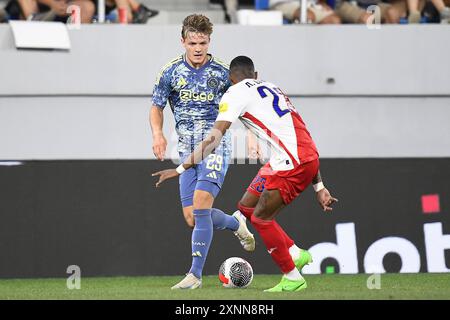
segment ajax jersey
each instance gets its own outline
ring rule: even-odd
[[[239,118],[245,126],[260,138],[268,142],[271,148],[270,166],[274,170],[281,171],[292,170],[300,164],[309,162],[319,157],[316,147],[301,117],[286,95],[273,83],[251,79],[246,79],[229,88],[222,98],[219,107],[219,114],[216,121],[226,121],[233,122]]]
[[[213,126],[218,113],[218,105],[222,96],[231,84],[228,78],[228,66],[213,56],[209,56],[209,61],[204,65],[198,69],[193,68],[186,60],[184,54],[168,63],[162,70],[157,79],[153,93],[153,104],[163,109],[168,101],[174,115],[176,130],[179,138],[178,145],[178,150],[182,159],[187,156],[194,150],[195,146],[205,138]],[[231,153],[231,137],[228,133],[222,140],[219,150],[227,157]]]

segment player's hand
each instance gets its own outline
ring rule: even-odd
[[[262,162],[264,160],[262,151],[260,146],[255,135],[249,131],[248,130],[247,138],[248,146],[247,150],[249,159],[258,159]]]
[[[156,184],[155,186],[158,187],[166,180],[179,176],[179,173],[175,170],[177,169],[168,169],[166,170],[159,171],[157,172],[152,174],[152,176],[159,176],[159,180]]]
[[[248,151],[249,157],[249,159],[258,159],[262,161],[263,161],[263,156],[262,151],[258,142],[256,142],[255,145],[251,146],[249,145]]]
[[[338,199],[332,197],[328,190],[325,188],[323,188],[323,189],[316,193],[317,201],[318,199],[319,204],[323,210],[324,211],[326,212],[331,211],[333,210],[331,206],[333,203],[338,202]]]
[[[153,151],[155,156],[161,161],[165,160],[164,159],[165,154],[167,145],[167,142],[163,134],[161,133],[162,134],[157,134],[153,136]]]

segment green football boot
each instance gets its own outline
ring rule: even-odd
[[[309,264],[313,262],[311,254],[306,250],[301,249],[300,253],[300,257],[298,259],[294,260],[294,263],[297,269],[301,272],[304,266]]]
[[[290,280],[284,276],[283,276],[279,284],[272,288],[264,290],[264,292],[294,292],[302,290],[307,288],[307,284],[305,279],[297,280]]]

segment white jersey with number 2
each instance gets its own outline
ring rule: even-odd
[[[229,88],[222,98],[219,105],[219,114],[216,121],[226,121],[233,122],[239,118],[245,126],[260,138],[268,142],[271,147],[270,165],[273,170],[282,171],[291,170],[300,164],[314,160],[319,157],[316,147],[302,119],[288,98],[279,87],[272,83],[253,79],[245,79]]]

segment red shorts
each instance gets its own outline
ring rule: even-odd
[[[247,189],[247,191],[259,197],[264,189],[271,190],[278,189],[282,197],[283,201],[286,205],[293,201],[298,195],[306,189],[316,175],[319,169],[319,159],[318,159],[302,164],[291,170],[287,171],[275,171],[271,168],[269,163],[268,163],[262,167]]]

